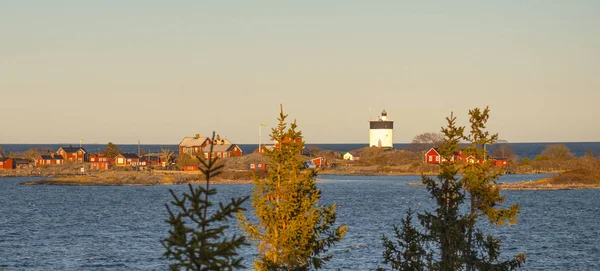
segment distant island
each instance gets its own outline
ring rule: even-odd
[[[200,182],[203,178],[198,171],[198,157],[205,157],[207,152],[197,150],[206,150],[211,144],[220,152],[215,155],[224,166],[223,174],[212,180],[216,183],[250,183],[253,176],[264,176],[268,167],[268,159],[262,152],[277,146],[263,146],[251,153],[243,155],[237,146],[225,139],[218,138],[213,142],[197,135],[183,139],[178,153],[168,150],[163,150],[159,153],[136,154],[124,153],[111,143],[101,152],[90,154],[82,147],[62,147],[57,151],[32,149],[19,153],[11,153],[5,157],[0,146],[0,177],[30,176],[47,178],[41,181],[28,182],[25,184],[67,185],[171,185]],[[307,169],[317,169],[320,174],[351,175],[438,175],[440,158],[436,153],[435,142],[414,142],[408,149],[399,149],[380,147],[366,147],[346,152],[341,152],[310,147],[300,153]],[[509,145],[502,145],[488,155],[505,174],[524,174],[547,173],[555,176],[542,180],[525,180],[519,183],[501,184],[502,189],[521,190],[581,189],[598,187],[600,178],[600,161],[591,152],[577,158],[565,145],[555,144],[549,146],[533,159],[523,158],[516,156]],[[462,163],[480,162],[461,152],[456,154],[455,161]]]

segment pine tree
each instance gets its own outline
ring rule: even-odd
[[[322,193],[316,188],[316,170],[302,170],[303,164],[299,157],[304,144],[301,140],[301,132],[296,130],[297,126],[295,122],[288,127],[285,121],[287,117],[281,108],[278,127],[272,129],[271,139],[276,141],[276,147],[271,151],[266,151],[265,155],[269,156],[268,175],[264,180],[254,176],[253,185],[252,205],[258,220],[257,224],[250,222],[240,212],[240,226],[246,232],[250,239],[256,241],[258,246],[259,258],[254,261],[256,270],[305,270],[321,268],[325,262],[331,259],[332,255],[327,253],[329,248],[342,239],[345,235],[347,226],[334,227],[336,216],[335,205],[324,206],[318,204]]]
[[[110,141],[107,145],[106,149],[103,152],[104,155],[108,157],[114,157],[123,152],[119,149],[116,145],[111,142]]]
[[[204,157],[197,157],[201,165],[200,169],[205,179],[205,186],[193,187],[190,183],[188,187],[189,191],[180,197],[170,190],[173,200],[171,204],[178,209],[178,212],[172,211],[168,204],[165,204],[169,214],[168,223],[173,227],[169,232],[169,237],[161,241],[162,245],[166,248],[165,256],[174,262],[170,265],[170,270],[231,270],[235,268],[245,268],[241,263],[242,259],[235,250],[247,244],[245,236],[234,235],[228,239],[225,232],[229,227],[226,222],[236,214],[245,210],[241,206],[249,197],[237,198],[232,198],[230,203],[226,204],[220,203],[217,209],[209,198],[217,193],[216,189],[210,187],[210,179],[220,174],[223,164],[217,164],[217,158],[208,159],[205,161]],[[212,144],[209,153],[212,154]]]
[[[466,176],[461,179],[456,177],[460,169],[458,163],[454,158],[459,149],[458,143],[464,138],[464,127],[456,127],[456,118],[452,115],[447,118],[448,126],[442,130],[446,140],[440,145],[440,153],[443,157],[437,182],[431,178],[422,175],[422,180],[429,192],[436,201],[437,207],[434,213],[418,214],[418,218],[424,230],[420,233],[406,221],[410,221],[410,213],[403,222],[403,227],[396,237],[398,243],[407,245],[401,245],[399,250],[384,244],[386,248],[384,255],[386,259],[390,257],[395,258],[396,262],[407,263],[430,270],[513,270],[521,266],[525,260],[524,255],[521,254],[510,260],[504,261],[499,261],[500,249],[500,240],[490,235],[486,235],[476,228],[477,216],[460,210],[464,207],[470,208],[471,206],[465,204],[465,197],[468,192]],[[405,265],[392,265],[392,269],[403,270],[415,270]],[[483,172],[488,175],[494,175],[487,172]],[[482,196],[480,200],[486,200]]]

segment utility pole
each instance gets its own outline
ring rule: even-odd
[[[267,126],[263,124],[259,124],[259,140],[258,149],[260,154],[262,152],[261,148],[262,144],[262,127],[263,127]]]

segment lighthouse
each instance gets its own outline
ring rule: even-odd
[[[384,109],[377,120],[370,121],[370,137],[369,146],[375,147],[386,148],[393,148],[393,121],[388,119],[387,113]]]

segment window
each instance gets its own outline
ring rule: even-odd
[[[255,168],[255,164],[250,164],[250,168],[253,169]]]
[[[436,161],[439,162],[440,161],[440,157],[438,156],[436,156]]]
[[[433,157],[431,156],[429,156],[429,160],[430,162],[433,161]]]

